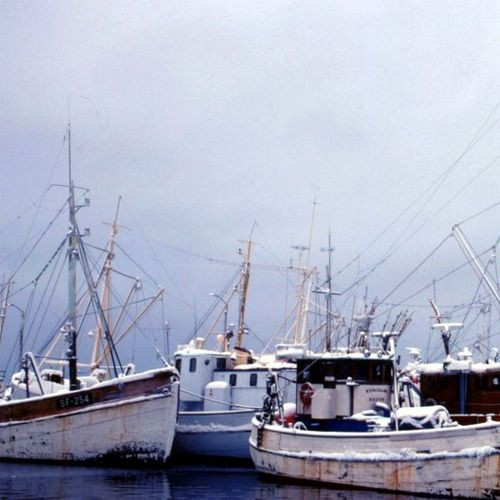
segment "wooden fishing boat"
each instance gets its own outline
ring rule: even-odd
[[[59,327],[50,341],[50,347],[38,357],[31,353],[23,354],[25,310],[14,306],[21,311],[22,320],[19,338],[19,371],[13,375],[0,400],[0,459],[15,459],[57,461],[83,461],[116,463],[127,462],[164,462],[170,457],[177,417],[179,386],[179,374],[172,365],[135,374],[135,365],[122,365],[116,346],[121,337],[115,338],[116,332],[110,320],[109,277],[114,257],[114,239],[117,227],[115,218],[104,264],[97,280],[93,278],[82,236],[75,213],[83,206],[75,203],[75,187],[71,174],[71,154],[70,131],[68,127],[67,137],[69,158],[69,196],[66,202],[69,208],[69,232],[57,252],[67,244],[68,278],[68,306]],[[96,334],[90,332],[95,339],[91,362],[87,364],[79,362],[77,355],[77,339],[89,320],[96,327]],[[77,264],[81,265],[83,292],[77,288]],[[63,357],[56,357],[53,353],[55,345],[62,342]],[[104,284],[102,296],[98,294],[97,288],[100,282]],[[6,306],[12,305],[5,298],[2,311],[4,316]],[[90,310],[96,311],[96,317],[88,319]],[[120,323],[125,313],[120,313],[115,325]],[[127,331],[136,324],[137,319],[133,319]],[[79,305],[84,313],[76,311]],[[135,278],[134,288],[139,289]]]
[[[268,370],[272,369],[282,373],[294,371],[294,366],[285,360],[276,360],[273,354],[257,356],[243,346],[243,340],[248,331],[245,319],[247,295],[250,273],[250,261],[252,242],[248,240],[246,251],[239,252],[243,259],[237,282],[232,286],[228,287],[231,291],[226,299],[217,294],[211,294],[224,305],[205,337],[198,337],[192,340],[188,344],[179,346],[174,355],[174,363],[179,372],[181,385],[179,415],[174,444],[174,453],[185,454],[207,457],[250,459],[248,444],[252,417],[260,408],[266,392],[266,382]],[[234,334],[227,321],[229,304],[236,294],[239,294],[238,307],[238,321]],[[217,333],[217,341],[214,350],[207,347],[207,339],[222,316],[224,320],[223,330]],[[234,336],[234,345],[230,345]],[[291,391],[289,397],[294,397]]]
[[[265,474],[303,481],[311,481],[347,487],[418,494],[460,497],[494,497],[500,493],[500,423],[489,420],[485,423],[462,426],[451,420],[446,409],[440,406],[398,408],[399,399],[393,396],[400,393],[393,366],[392,373],[386,371],[394,360],[393,340],[389,338],[389,351],[368,352],[356,358],[350,353],[325,353],[305,356],[297,365],[297,402],[295,411],[285,412],[276,400],[277,388],[271,389],[263,411],[252,419],[252,431],[249,443],[251,456],[257,470]],[[392,412],[386,403],[392,398]]]
[[[494,422],[447,428],[380,432],[336,432],[312,431],[265,423],[260,416],[252,420],[252,432],[250,440],[250,452],[256,468],[262,473],[305,481],[312,481],[348,487],[419,494],[473,498],[478,497],[493,498],[500,494],[500,423]]]
[[[164,461],[168,459],[172,445],[176,420],[178,392],[178,376],[170,367],[107,380],[80,390],[65,390],[19,400],[0,400],[0,458],[57,461],[85,461],[110,463]]]

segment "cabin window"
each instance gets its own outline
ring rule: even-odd
[[[250,376],[250,386],[256,386],[257,384],[257,375],[256,373],[252,373]]]
[[[190,360],[189,371],[191,372],[195,372],[196,370],[196,358],[191,358]]]
[[[210,361],[208,358],[206,359],[205,359],[204,363],[207,367],[209,365]]]
[[[175,361],[175,366],[177,370],[179,373],[181,372],[182,360],[181,358],[177,358]]]
[[[353,375],[351,371],[350,363],[347,361],[343,361],[345,362],[341,362],[337,363],[336,369],[338,370],[338,379],[342,380],[346,380],[348,377],[352,377]]]
[[[226,368],[226,359],[224,358],[217,358],[216,366],[218,370],[225,370]]]
[[[237,382],[237,375],[235,374],[231,374],[229,380],[230,385],[232,386],[236,386]]]
[[[351,367],[352,368],[356,367],[356,373],[354,378],[358,380],[368,381],[369,379],[369,366],[368,364],[364,362],[360,362],[360,363]]]

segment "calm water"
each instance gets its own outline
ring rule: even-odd
[[[110,498],[185,499],[229,499],[241,498],[248,499],[302,499],[307,500],[336,498],[341,499],[378,499],[391,500],[407,498],[407,496],[387,495],[369,492],[341,491],[325,488],[281,483],[258,475],[250,466],[233,467],[212,465],[176,465],[163,469],[127,469],[8,463],[0,463],[0,498],[47,499],[76,498],[91,499]]]

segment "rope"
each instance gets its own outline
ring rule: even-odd
[[[391,251],[390,248],[396,244],[422,211],[429,203],[438,191],[446,179],[470,150],[481,141],[484,136],[500,121],[500,118],[495,121],[482,133],[490,119],[500,106],[500,100],[494,107],[485,120],[478,131],[463,151],[453,163],[433,181],[429,187],[425,189],[422,193],[375,238],[356,256],[346,265],[337,272],[334,276],[336,277],[358,260],[376,242],[407,212],[422,199],[429,189],[437,183],[433,191],[418,211],[400,233],[381,260],[373,266],[363,279],[367,277],[372,273],[407,242],[411,238],[418,232],[433,218],[457,197],[462,192],[497,161],[500,157],[499,155],[493,160],[453,196],[436,210],[431,218],[429,218],[425,221],[398,246]]]
[[[405,283],[418,269],[438,251],[451,236],[452,235],[448,235],[419,263],[396,287],[394,287],[379,303],[384,303],[389,297]]]
[[[431,287],[436,283],[438,283],[449,276],[471,263],[471,258],[459,266],[446,273],[437,279],[427,285],[426,285],[410,295],[406,297],[401,301],[399,303],[391,304],[390,307],[385,310],[374,318],[375,319],[397,307],[400,307],[402,304],[411,299],[425,290]],[[491,248],[487,249],[477,256],[481,257],[488,252],[489,252]]]
[[[64,204],[58,211],[53,219],[49,223],[45,229],[44,229],[35,243],[31,248],[27,254],[13,272],[7,282],[11,280],[28,259],[39,243],[46,234],[68,203],[68,199]],[[10,295],[12,296],[18,293],[29,285],[28,283],[27,285],[13,293]],[[6,285],[3,285],[0,291],[0,295],[2,293]]]
[[[181,392],[197,397],[205,401],[209,401],[214,402],[225,405],[231,407],[235,407],[245,409],[257,410],[260,408],[259,407],[236,404],[230,403],[212,398],[207,397],[190,391],[186,389],[181,388],[180,391]]]

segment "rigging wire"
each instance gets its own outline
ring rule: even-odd
[[[181,289],[177,285],[164,264],[152,247],[151,242],[147,239],[142,231],[140,223],[139,225],[132,212],[134,211],[128,210],[128,206],[124,203],[122,198],[122,204],[127,212],[134,222],[135,226],[139,228],[139,232],[143,240],[147,245],[155,261],[159,264],[165,275],[175,289],[184,304],[189,304],[187,300],[184,296]]]
[[[188,343],[191,340],[197,335],[198,331],[202,328],[213,312],[219,305],[219,300],[214,300],[211,306],[206,310],[201,319],[196,321],[193,330],[187,340]],[[223,288],[218,295],[222,296],[224,297],[240,275],[244,264],[240,264],[239,268],[236,271],[226,283]]]
[[[27,337],[30,337],[41,308],[44,307],[42,316],[38,323],[38,327],[35,335],[31,343],[31,350],[35,350],[35,345],[43,325],[51,303],[54,296],[63,272],[64,264],[64,259],[63,259],[56,279],[53,284],[49,299],[45,306],[44,305],[44,300],[50,284],[56,272],[62,253],[60,252],[57,259],[54,263],[53,268],[44,290],[39,300],[37,308],[33,315],[32,321],[28,329],[28,333]],[[37,279],[34,283],[38,283]]]
[[[465,262],[438,278],[433,280],[432,282],[424,286],[411,294],[398,303],[393,303],[386,309],[381,313],[373,318],[375,319],[393,309],[396,307],[401,307],[401,305],[435,284],[445,279],[456,272],[463,268],[472,262],[472,258],[465,261]],[[477,255],[480,257],[490,251],[490,248]],[[385,299],[384,301],[380,301],[380,304],[385,303]]]
[[[490,132],[493,128],[500,120],[496,120],[483,132],[490,119],[500,106],[500,100],[494,107],[485,120],[478,131],[463,151],[453,163],[443,172],[409,205],[375,238],[357,255],[342,268],[333,275],[337,276],[347,269],[361,257],[367,251],[407,212],[422,199],[429,189],[437,183],[438,184],[422,206],[412,219],[409,225],[407,225],[389,248],[385,255],[370,270],[366,277],[374,271],[378,266],[382,264],[412,237],[426,225],[430,219],[427,220],[421,225],[403,241],[403,244],[390,251],[390,248],[399,240],[416,218],[429,203],[435,195],[446,179],[471,149],[481,141],[486,134]],[[497,161],[498,156],[483,169],[464,187],[460,190],[434,213],[434,217],[441,211],[459,194]]]
[[[123,253],[133,264],[137,266],[140,271],[149,279],[151,284],[158,286],[158,282],[136,261],[130,256],[118,242],[115,242],[116,247],[120,249]],[[185,298],[177,297],[165,291],[171,298],[180,302],[189,308],[192,308],[192,305],[183,299]]]
[[[49,223],[29,251],[16,268],[13,272],[10,277],[7,281],[12,280],[17,273],[31,255],[40,242],[57,219],[60,215],[67,204],[69,200],[67,200],[64,204],[57,212],[53,219]],[[1,288],[0,293],[3,293],[4,289],[6,285],[4,283]],[[19,292],[17,291],[12,294],[12,295]]]
[[[17,255],[20,256],[26,244],[30,234],[33,228],[44,198],[47,192],[51,189],[52,185],[50,184],[55,168],[59,161],[67,138],[67,132],[65,132],[64,136],[61,143],[55,160],[50,171],[47,182],[47,187],[43,191],[39,198],[33,203],[28,207],[21,212],[21,215],[17,216],[13,221],[0,231],[0,235],[3,235],[6,231],[20,220],[32,207],[36,208],[30,227],[27,233],[24,241]]]
[[[398,285],[396,285],[379,303],[384,303],[388,298],[404,284],[417,270],[435,254],[444,244],[452,235],[448,235],[419,263]]]
[[[108,346],[115,374],[118,377],[117,366],[122,370],[124,369],[117,351],[110,333],[109,326],[103,313],[99,299],[96,296],[97,293],[90,270],[90,266],[88,262],[86,249],[80,236],[77,240],[81,257],[82,269],[89,288],[90,298],[94,303],[93,307],[97,309],[96,313],[98,312],[102,322],[106,339]],[[78,227],[75,227],[79,235],[80,233]]]

